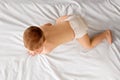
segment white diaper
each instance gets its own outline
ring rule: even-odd
[[[69,21],[70,24],[72,29],[73,29],[73,30],[75,34],[75,38],[80,38],[84,36],[86,33],[87,35],[87,29],[88,29],[87,25],[83,19],[80,15],[71,15],[64,21]]]

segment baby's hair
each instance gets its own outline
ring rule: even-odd
[[[40,47],[42,43],[40,42],[42,37],[43,37],[43,32],[39,27],[35,26],[32,26],[28,27],[25,31],[23,35],[24,46],[30,50],[34,50],[39,48]]]

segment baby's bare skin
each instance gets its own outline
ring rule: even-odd
[[[61,44],[63,44],[70,41],[74,39],[74,33],[72,29],[69,24],[69,22],[65,21],[67,22],[61,22],[61,18],[59,23],[59,20],[56,21],[58,22],[54,25],[51,25],[47,26],[47,25],[40,27],[43,31],[45,35],[46,39],[45,45],[43,46],[45,46],[45,50],[49,52],[53,50],[55,48]]]
[[[55,48],[61,44],[63,44],[67,42],[72,40],[73,38],[74,40],[74,33],[71,27],[70,26],[68,21],[64,21],[64,22],[62,21],[68,17],[66,16],[62,16],[64,17],[61,17],[56,20],[56,24],[52,25],[53,24],[48,23],[40,27],[40,30],[41,28],[45,36],[45,40],[46,38],[44,45],[43,44],[44,49],[43,50],[38,52],[34,51],[30,51],[29,49],[29,53],[32,55],[34,55],[38,53],[44,53],[42,54],[47,53],[51,52],[54,48]]]

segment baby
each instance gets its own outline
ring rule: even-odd
[[[110,45],[112,42],[112,37],[111,32],[110,30],[106,30],[103,32],[94,36],[94,37],[90,39],[88,35],[87,30],[88,29],[87,25],[83,19],[80,15],[70,15],[68,16],[63,16],[57,19],[55,24],[53,25],[50,23],[45,24],[39,27],[40,26],[31,26],[26,29],[23,36],[24,44],[25,46],[28,50],[31,55],[33,55],[43,53],[48,53],[50,52],[55,48],[60,45],[70,41],[74,39],[76,39],[83,47],[87,49],[91,49],[101,42],[104,39],[106,39]]]

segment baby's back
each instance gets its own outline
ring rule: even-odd
[[[54,27],[56,28],[52,30],[54,31],[50,31],[50,33],[51,39],[55,42],[57,43],[55,44],[62,44],[72,40],[73,38],[74,40],[74,33],[71,27],[70,26],[68,21],[64,22],[63,22],[56,24]]]

